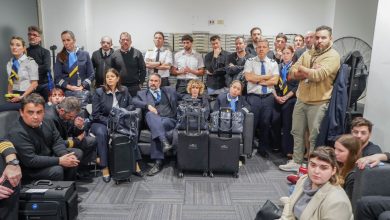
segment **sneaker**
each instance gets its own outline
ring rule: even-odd
[[[297,180],[298,182],[299,176],[295,174],[291,174],[287,176],[287,181],[288,179],[289,183],[294,184],[296,184]]]
[[[295,163],[294,160],[290,160],[284,165],[280,165],[279,168],[280,169],[284,171],[289,171],[298,172],[300,165],[300,164]]]
[[[288,202],[289,204],[290,198],[288,197],[282,197],[281,196],[280,201],[283,205],[286,205]]]

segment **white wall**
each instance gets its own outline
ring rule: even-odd
[[[337,39],[341,37],[350,36],[358,37],[366,42],[372,47],[374,29],[377,10],[377,4],[378,0],[337,0],[335,7],[335,13],[333,27],[334,35],[334,39]]]
[[[390,43],[389,45],[390,34],[389,30],[390,24],[390,15],[389,11],[390,7],[390,1],[386,0],[379,0],[373,42],[373,47],[370,68],[371,69],[368,82],[365,111],[363,115],[374,123],[372,138],[372,141],[380,145],[383,150],[390,151],[390,98],[388,97],[390,93],[389,77],[390,61],[388,54],[390,50]]]
[[[65,2],[61,0],[41,0],[46,48],[54,43],[58,46],[62,45],[60,41],[60,33],[66,29],[74,30],[79,45],[83,45],[90,52],[99,48],[100,36],[107,35],[113,37],[114,45],[118,45],[119,32],[126,31],[132,34],[134,47],[145,50],[153,46],[152,37],[154,32],[158,30],[165,32],[181,32],[204,31],[225,34],[249,34],[250,27],[257,26],[262,27],[264,35],[273,35],[280,32],[289,33],[303,33],[323,24],[333,26],[335,0],[326,1],[320,0],[281,0],[277,1],[253,0],[238,1],[234,0],[217,0],[213,1],[203,0],[166,0],[162,1],[146,0],[140,1],[118,0],[69,0]],[[224,19],[224,25],[208,25],[208,20]],[[71,19],[68,18],[68,14],[72,14]]]

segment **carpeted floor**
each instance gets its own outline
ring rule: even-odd
[[[165,166],[164,170],[155,176],[142,178],[133,176],[131,183],[123,183],[117,185],[112,181],[107,184],[102,181],[101,177],[95,177],[93,183],[78,183],[79,196],[83,199],[79,207],[79,214],[78,219],[87,220],[94,220],[105,219],[109,220],[122,219],[163,220],[167,219],[174,220],[219,220],[254,219],[257,212],[262,204],[269,198],[278,205],[280,196],[286,196],[288,191],[288,185],[285,178],[288,173],[280,171],[276,165],[284,163],[285,159],[280,158],[277,154],[271,154],[269,159],[264,159],[256,155],[246,160],[246,164],[240,167],[239,178],[234,178],[228,174],[215,174],[215,178],[203,177],[201,173],[186,173],[183,179],[178,178],[174,165],[174,161]]]

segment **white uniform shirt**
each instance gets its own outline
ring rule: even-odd
[[[244,72],[253,72],[257,75],[262,75],[261,72],[261,63],[260,58],[257,56],[253,58],[246,61],[244,68]],[[277,62],[265,56],[264,61],[266,75],[279,75],[279,70]],[[247,89],[247,93],[260,94],[262,94],[262,86],[254,83],[248,82]],[[274,90],[274,86],[270,86],[266,88],[268,89],[266,94],[270,93]]]
[[[159,62],[160,60],[161,62],[162,63],[172,65],[173,62],[172,57],[172,52],[166,48],[162,47],[160,50]],[[158,51],[157,53],[158,48],[155,47],[153,50],[149,50],[145,53],[145,57],[144,58],[145,62],[150,61],[155,62]],[[162,77],[169,77],[170,73],[168,68],[167,70],[158,70],[158,74]],[[148,74],[149,75],[153,73],[154,73],[154,69],[152,68],[147,68]]]
[[[19,80],[14,80],[13,89],[14,91],[18,91],[22,92],[26,91],[31,84],[31,81],[34,80],[38,81],[39,80],[38,67],[37,63],[30,57],[28,57],[24,54],[17,60],[20,64],[18,71]],[[8,76],[10,76],[12,68],[12,57],[11,59],[7,64],[7,70]]]
[[[174,64],[173,66],[177,68],[179,70],[184,69],[186,66],[192,69],[199,70],[197,69],[204,68],[204,64],[202,56],[194,50],[192,50],[190,54],[186,53],[185,50],[181,50],[175,54]],[[177,79],[197,79],[199,78],[195,75],[191,73],[186,73],[177,76]]]

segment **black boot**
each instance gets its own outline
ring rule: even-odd
[[[155,164],[153,166],[149,171],[147,174],[149,176],[153,176],[155,175],[161,171],[163,167],[163,164],[161,160],[156,160]]]

